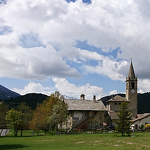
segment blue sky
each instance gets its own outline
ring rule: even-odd
[[[0,0],[0,80],[0,84],[10,89],[23,95],[31,92],[42,93],[49,95],[55,91],[59,91],[61,94],[76,98],[79,98],[80,94],[84,93],[87,99],[92,99],[93,95],[97,95],[97,99],[107,95],[119,93],[125,93],[125,81],[128,74],[130,63],[132,58],[136,75],[138,78],[138,92],[142,93],[150,91],[150,71],[149,67],[150,61],[149,57],[150,53],[149,49],[150,45],[150,30],[149,26],[150,22],[150,12],[149,8],[150,4],[149,0],[137,1],[129,0],[125,1],[93,0],[50,0],[52,1],[38,0],[34,1],[30,0],[23,1],[15,0]]]

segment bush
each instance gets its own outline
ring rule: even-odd
[[[56,131],[51,130],[48,132],[52,135],[56,135]]]

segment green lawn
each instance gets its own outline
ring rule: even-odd
[[[11,134],[5,137],[0,137],[0,150],[9,150],[15,149],[20,150],[18,149],[27,150],[61,150],[110,150],[150,150],[150,133],[135,133],[135,137],[123,137],[118,134],[109,133],[103,134],[86,134],[66,135],[50,135],[42,136],[44,135],[38,136],[30,136],[32,135],[32,131],[24,132],[23,137],[17,136],[19,137],[15,137],[11,135]]]

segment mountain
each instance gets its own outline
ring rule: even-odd
[[[27,105],[32,109],[34,110],[36,108],[37,104],[37,103],[41,103],[45,100],[46,100],[48,96],[43,94],[31,93],[17,97],[6,100],[3,101],[3,103],[7,105],[9,108],[9,109],[14,108],[18,108],[16,107],[22,103],[20,102],[23,102]]]
[[[1,85],[0,86],[0,99],[2,100],[9,99],[13,97],[14,98],[19,96],[21,95],[8,89]]]

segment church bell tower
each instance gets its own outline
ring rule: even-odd
[[[131,60],[131,62],[128,76],[126,79],[126,99],[130,101],[129,106],[129,110],[133,115],[134,118],[136,118],[137,114],[137,77],[135,77],[135,75],[133,65]]]

